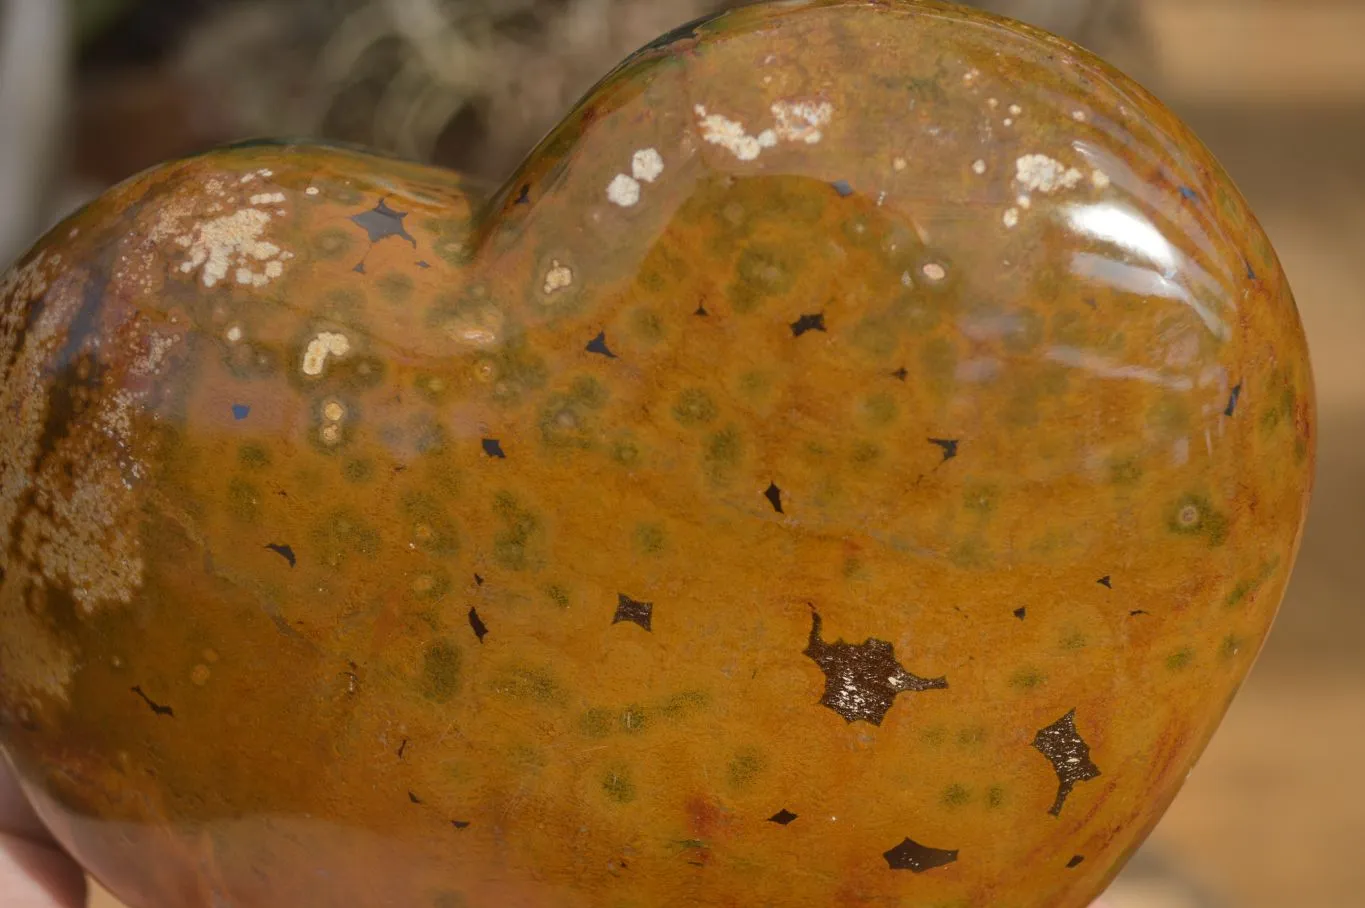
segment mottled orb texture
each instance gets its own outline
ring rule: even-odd
[[[57,228],[5,277],[0,295],[0,745],[61,842],[132,908],[830,908],[1081,908],[1099,893],[1169,804],[1258,652],[1291,573],[1311,482],[1316,420],[1306,344],[1284,274],[1246,204],[1206,149],[1154,98],[1076,47],[1005,21],[936,4],[833,0],[760,4],[679,30],[625,62],[488,198],[452,174],[340,147],[258,142],[168,164],[122,184]]]

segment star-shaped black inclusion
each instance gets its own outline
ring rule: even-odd
[[[635,600],[623,594],[618,594],[618,606],[612,623],[631,622],[635,623],[647,631],[652,631],[651,626],[653,604]]]
[[[1059,816],[1067,798],[1077,783],[1094,779],[1101,775],[1100,769],[1090,760],[1089,747],[1079,734],[1074,723],[1075,709],[1056,722],[1038,732],[1032,746],[1044,755],[1052,764],[1059,780],[1059,789],[1054,803],[1049,812],[1052,816]]]
[[[408,241],[416,248],[416,240],[406,230],[403,223],[408,214],[391,209],[382,198],[375,208],[353,216],[351,220],[366,231],[370,242],[376,243],[388,237],[395,236]]]
[[[925,679],[908,672],[896,661],[893,644],[871,637],[861,644],[850,644],[840,640],[827,644],[822,638],[822,619],[818,612],[812,610],[812,627],[807,648],[802,652],[819,666],[826,676],[825,690],[819,702],[836,712],[850,723],[861,720],[880,726],[896,695],[902,692],[948,688],[947,678]]]
[[[920,873],[955,862],[958,856],[958,849],[948,850],[933,848],[922,845],[907,837],[902,843],[884,853],[884,857],[892,870],[909,870],[915,873]]]

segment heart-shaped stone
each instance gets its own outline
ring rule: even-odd
[[[676,31],[626,62],[575,110],[499,193],[484,201],[453,175],[342,148],[258,142],[171,164],[130,180],[60,226],[6,277],[0,300],[0,742],[62,843],[133,908],[335,906],[454,908],[900,905],[1078,908],[1098,894],[1175,794],[1261,646],[1293,564],[1312,475],[1314,407],[1305,342],[1284,276],[1264,235],[1211,154],[1150,95],[1073,46],[1003,21],[941,5],[834,0],[760,4]]]

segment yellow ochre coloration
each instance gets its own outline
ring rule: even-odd
[[[936,4],[834,0],[750,6],[680,31],[629,60],[580,105],[493,198],[478,198],[457,176],[344,148],[257,142],[169,164],[122,184],[59,227],[2,280],[0,335],[0,743],[62,843],[135,908],[337,906],[427,908],[827,908],[1082,908],[1103,888],[1174,797],[1261,647],[1294,563],[1313,470],[1315,411],[1306,344],[1284,273],[1244,201],[1203,146],[1152,97],[1084,52],[1021,26]]]

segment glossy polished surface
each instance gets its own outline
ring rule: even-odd
[[[709,905],[1081,908],[1095,896],[1164,810],[1226,708],[1266,634],[1296,554],[1315,450],[1311,370],[1293,302],[1271,247],[1216,161],[1150,96],[1075,48],[977,14],[927,4],[768,3],[679,32],[626,63],[567,119],[500,194],[484,202],[452,175],[346,150],[261,143],[169,165],[121,186],[53,232],[0,289],[0,741],[60,839],[131,908],[337,906],[604,908]]]

